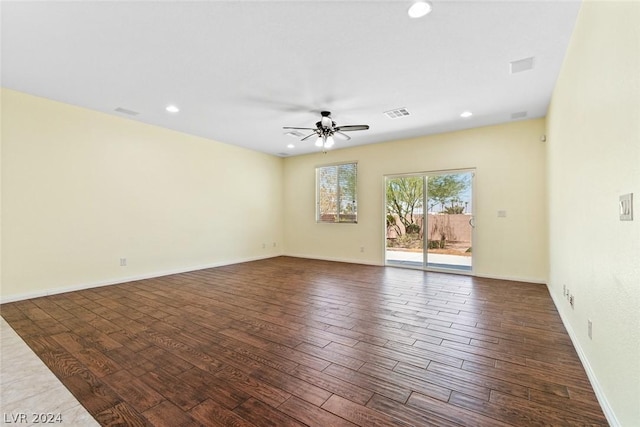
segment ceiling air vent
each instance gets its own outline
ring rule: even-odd
[[[292,131],[287,132],[284,134],[292,137],[299,138],[306,136],[304,134],[298,131],[294,130]]]
[[[524,118],[527,116],[527,112],[525,111],[521,112],[516,112],[511,114],[511,119],[517,119]]]
[[[281,157],[289,156],[289,153],[279,152],[281,153],[277,153],[278,156],[283,156]]]
[[[392,119],[400,118],[402,117],[409,116],[410,114],[406,108],[401,108],[397,109],[391,110],[384,112],[386,116]]]
[[[534,61],[534,56],[510,62],[510,73],[513,74],[533,69]]]
[[[119,107],[114,110],[114,111],[125,114],[133,116],[135,116],[139,114],[140,113],[132,110],[130,110],[120,107]]]

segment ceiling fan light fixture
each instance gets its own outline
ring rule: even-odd
[[[317,135],[317,138],[314,144],[316,147],[321,148],[324,153],[335,144],[335,136],[347,141],[351,140],[350,136],[343,132],[361,131],[369,129],[369,125],[351,125],[337,126],[335,122],[331,119],[331,113],[328,111],[321,111],[321,121],[316,123],[316,128],[297,127],[286,126],[282,128],[288,131],[286,134],[293,136],[299,130],[303,130],[311,133],[301,139],[301,141],[307,140]],[[292,144],[287,148],[293,148]]]
[[[432,10],[432,4],[427,1],[418,1],[413,3],[409,9],[408,12],[409,17],[414,18],[418,18],[428,15]]]

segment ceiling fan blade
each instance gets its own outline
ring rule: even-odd
[[[287,129],[302,130],[310,130],[314,131],[316,130],[315,128],[297,127],[291,127],[285,126],[287,127],[283,127],[283,129]]]
[[[318,134],[315,132],[301,139],[301,141],[307,140],[309,138],[313,136],[315,136]]]
[[[341,138],[342,139],[347,141],[351,139],[349,136],[341,132],[337,131],[336,130],[335,135]]]
[[[344,126],[339,126],[334,129],[337,131],[343,132],[346,131],[351,131],[368,130],[370,126],[366,125],[348,125]]]

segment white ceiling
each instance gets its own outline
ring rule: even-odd
[[[351,142],[337,141],[336,149],[513,121],[511,113],[526,112],[529,119],[545,116],[553,89],[580,6],[580,1],[434,1],[432,14],[420,19],[410,19],[406,13],[411,1],[349,1],[311,0],[301,1],[124,2],[120,1],[21,1],[1,3],[2,43],[1,86],[76,105],[276,155],[295,155],[317,151],[313,138],[303,142],[286,135],[283,126],[313,127],[322,110],[329,110],[338,125],[369,124],[370,130],[350,133]],[[534,69],[510,75],[509,61],[534,57]],[[410,116],[392,120],[382,113],[400,107],[408,108]],[[167,104],[175,104],[182,110],[175,115],[164,111]],[[135,117],[113,111],[119,107],[139,112]],[[463,120],[459,114],[468,109],[474,116]]]

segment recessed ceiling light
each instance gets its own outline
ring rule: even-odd
[[[473,113],[469,111],[465,111],[459,115],[461,116],[460,117],[464,118],[468,118],[472,116],[473,114]]]
[[[426,1],[418,1],[413,3],[411,7],[409,8],[408,13],[409,17],[414,18],[419,18],[424,16],[428,14],[432,11],[432,6],[430,2]]]
[[[176,113],[180,111],[180,110],[177,106],[173,105],[169,105],[166,107],[166,111],[172,113]]]
[[[288,143],[287,148],[291,149],[295,148],[295,145],[293,144],[289,144]]]

